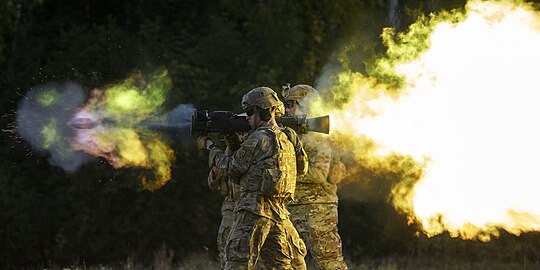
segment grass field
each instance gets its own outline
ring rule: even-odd
[[[528,260],[518,261],[498,261],[494,260],[472,261],[464,259],[446,258],[436,258],[394,257],[381,259],[368,259],[361,261],[348,261],[347,264],[350,270],[451,270],[487,270],[540,269],[540,261],[532,262]],[[181,262],[177,263],[173,263],[173,254],[161,251],[156,253],[152,265],[145,265],[138,263],[133,259],[129,258],[124,262],[119,263],[115,265],[101,265],[93,266],[81,265],[68,267],[52,266],[43,269],[56,270],[54,269],[65,270],[69,269],[108,270],[145,270],[149,269],[156,270],[204,270],[219,269],[219,263],[207,254],[194,254],[187,257]],[[308,269],[315,269],[312,265],[308,265]]]

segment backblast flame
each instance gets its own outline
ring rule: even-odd
[[[530,6],[516,1],[472,1],[467,4],[465,13],[453,12],[437,15],[413,25],[408,32],[397,37],[398,42],[393,42],[391,30],[386,37],[389,58],[379,61],[375,72],[387,71],[403,77],[397,93],[390,84],[376,84],[373,79],[351,72],[343,72],[336,76],[337,90],[348,95],[347,102],[338,109],[325,107],[318,103],[313,110],[332,115],[332,129],[356,137],[367,136],[384,147],[385,151],[378,150],[374,155],[384,156],[391,152],[410,155],[424,168],[415,181],[404,180],[394,186],[391,199],[397,209],[404,212],[414,221],[419,222],[427,235],[432,236],[447,231],[454,237],[487,241],[493,236],[497,236],[500,228],[517,235],[523,232],[540,230],[540,197],[536,194],[540,187],[540,175],[537,169],[537,157],[540,152],[540,130],[536,125],[540,120],[538,65],[540,59],[540,14]],[[409,53],[405,56],[393,57],[394,52]],[[425,40],[413,37],[426,36]]]

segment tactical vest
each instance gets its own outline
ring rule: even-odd
[[[258,192],[267,197],[274,199],[292,199],[294,195],[296,180],[296,157],[293,143],[289,140],[288,136],[277,127],[274,127],[261,130],[273,141],[272,146],[272,155],[268,156],[254,163],[248,172],[244,177],[241,189],[253,192]]]

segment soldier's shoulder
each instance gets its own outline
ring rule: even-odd
[[[256,141],[265,141],[270,139],[271,131],[268,129],[264,128],[260,128],[251,133],[247,139],[247,140]]]
[[[292,134],[297,135],[297,132],[293,129],[292,128],[287,126],[282,126],[284,127],[279,128],[284,132]]]
[[[296,131],[293,129],[289,127],[281,127],[280,129],[289,139],[289,140],[295,144],[299,139],[299,137]]]

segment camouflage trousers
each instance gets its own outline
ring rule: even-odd
[[[217,245],[219,254],[220,266],[221,270],[225,268],[226,258],[225,253],[225,249],[227,242],[228,237],[233,224],[233,211],[229,209],[221,210],[222,216],[220,226],[218,232]]]
[[[318,269],[347,269],[342,254],[342,243],[339,235],[337,226],[338,222],[338,212],[336,204],[328,203],[330,204],[318,204],[290,205],[287,207],[291,215],[290,217],[292,222],[307,246],[309,253],[313,258]]]
[[[226,260],[225,269],[246,269],[250,270],[254,269],[259,259],[263,262],[267,269],[293,269],[291,265],[292,260],[303,260],[306,253],[306,247],[289,219],[278,222],[268,218],[256,215],[250,212],[244,210],[240,210],[234,214],[234,222],[230,232],[225,250]],[[306,270],[305,263],[302,269]],[[298,259],[296,256],[302,256]]]

